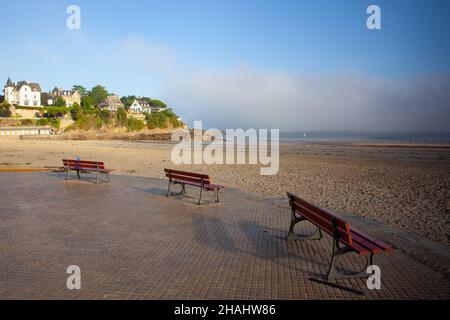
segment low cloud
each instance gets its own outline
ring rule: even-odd
[[[207,70],[200,72],[194,72],[187,77],[178,77],[172,80],[173,85],[166,97],[171,97],[179,112],[186,115],[188,120],[201,119],[209,125],[220,128],[235,127],[279,128],[283,130],[360,130],[419,131],[450,130],[450,77],[434,77],[411,80],[388,80],[353,74],[310,75],[277,71],[262,71],[242,65],[229,70]]]

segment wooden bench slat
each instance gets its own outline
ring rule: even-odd
[[[340,228],[349,232],[349,228],[348,223],[339,217],[330,212],[326,209],[319,207],[304,200],[290,193],[288,193],[288,197],[291,199],[289,200],[295,203],[300,205],[300,206],[308,208],[310,211],[314,212],[319,215],[324,216],[324,218],[329,220],[331,221],[334,219],[337,224]]]
[[[302,205],[294,201],[294,207],[298,213],[300,215],[306,218],[323,230],[332,236],[334,234],[333,217],[328,216],[322,216],[318,210],[313,210]],[[352,238],[350,232],[349,224],[341,220],[337,224],[337,228],[341,239],[350,245],[352,242]]]
[[[69,162],[63,161],[64,164],[71,165],[77,165],[94,166],[104,166],[104,163],[98,162],[100,163],[86,162]]]
[[[67,160],[63,160],[63,162],[68,163],[77,163],[90,164],[94,165],[99,164],[103,165],[104,164],[103,162],[87,161],[81,161]]]
[[[70,171],[71,170],[88,171],[93,172],[97,172],[97,168],[93,168],[77,167],[68,167]],[[106,173],[112,171],[109,169],[100,169],[99,167],[98,171],[102,173]]]
[[[364,247],[366,251],[369,251],[373,253],[376,253],[381,251],[381,248],[369,241],[363,238],[359,235],[352,232],[352,236],[353,242],[351,245],[352,249],[353,248],[355,244],[361,246],[363,249]]]
[[[173,182],[182,183],[191,185],[199,187],[201,187],[201,183],[199,182],[188,181],[188,180],[175,179],[171,181]],[[205,184],[202,186],[206,189],[212,190],[215,189],[220,189],[224,187],[220,185],[209,184]]]
[[[201,179],[201,178],[210,180],[209,175],[205,174],[188,172],[184,171],[169,169],[164,169],[166,173],[167,175],[167,173],[175,175],[185,176],[194,177]]]
[[[196,183],[201,183],[202,180],[201,179],[196,177],[192,177],[175,174],[171,174],[167,175],[168,178],[172,178],[172,180],[181,180],[188,181]],[[203,182],[206,184],[210,184],[210,182],[209,177],[208,179],[204,179]]]
[[[77,163],[94,164],[98,164],[96,163],[103,165],[104,165],[104,162],[98,161],[92,161],[80,160],[64,159],[61,161],[68,163]]]
[[[351,231],[353,235],[357,235],[362,238],[366,241],[370,242],[373,245],[386,252],[391,252],[395,250],[389,245],[362,232],[354,228],[351,228]]]
[[[105,166],[94,166],[82,164],[68,164],[70,165],[65,165],[63,166],[70,168],[68,169],[75,168],[73,169],[80,168],[93,169],[97,170],[97,168],[100,169],[106,169]]]

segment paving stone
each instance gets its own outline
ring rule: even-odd
[[[382,268],[382,290],[368,290],[363,279],[333,281],[340,287],[335,287],[315,281],[325,276],[331,251],[331,239],[326,237],[320,241],[285,241],[290,218],[288,209],[254,194],[225,189],[221,196],[221,204],[212,203],[213,193],[207,193],[205,199],[212,202],[201,206],[195,205],[199,190],[187,187],[188,198],[165,197],[167,181],[140,177],[113,176],[110,183],[96,185],[89,179],[65,181],[62,174],[34,173],[1,173],[0,178],[0,299],[280,299],[450,299],[450,282],[445,273],[408,254],[416,244],[403,240],[399,245],[410,250],[398,250],[392,255],[377,255],[374,262]],[[81,290],[68,290],[66,268],[70,265],[78,265],[81,269]],[[358,228],[392,243],[395,237],[359,223]],[[342,268],[357,268],[362,262],[354,256],[346,256],[342,262]],[[448,265],[449,259],[440,255],[432,255],[433,265]],[[298,232],[307,232],[311,229],[307,225],[299,227]]]

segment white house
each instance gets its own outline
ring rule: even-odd
[[[130,111],[137,113],[140,113],[147,112],[148,109],[149,111],[150,106],[147,101],[139,100],[135,99],[131,106],[130,107]]]
[[[159,107],[151,106],[148,102],[143,100],[139,100],[135,99],[133,103],[130,107],[130,111],[132,112],[139,113],[147,113],[145,112],[152,113],[157,113],[163,110],[163,109]]]
[[[22,81],[15,83],[12,82],[9,77],[3,91],[4,93],[5,99],[8,103],[21,106],[32,106],[41,107],[41,89],[39,84],[27,81]]]

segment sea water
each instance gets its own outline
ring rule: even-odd
[[[423,144],[450,144],[450,132],[372,132],[350,131],[324,131],[286,132],[280,131],[280,143],[356,143],[361,142],[387,144],[391,143],[396,144],[400,143]]]

